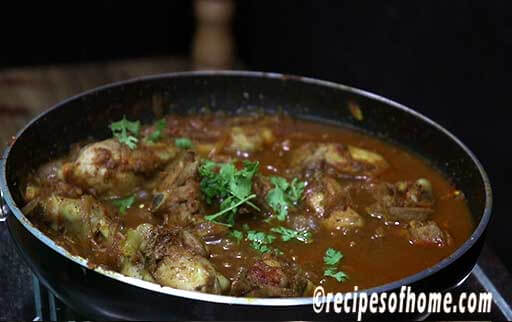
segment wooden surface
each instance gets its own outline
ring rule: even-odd
[[[66,98],[81,92],[95,87],[113,82],[146,75],[188,70],[192,69],[191,64],[185,58],[167,57],[149,58],[123,61],[73,65],[48,66],[40,67],[30,67],[8,70],[0,70],[0,147],[4,147],[22,126],[35,116],[56,103]]]

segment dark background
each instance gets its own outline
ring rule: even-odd
[[[511,245],[510,241],[512,218],[505,200],[510,189],[511,167],[509,148],[510,128],[508,112],[512,92],[505,57],[512,47],[511,2],[475,1],[404,1],[397,2],[284,1],[238,0],[233,27],[238,58],[246,69],[292,73],[335,81],[372,91],[410,106],[437,121],[462,139],[477,155],[490,175],[494,191],[494,217],[490,227],[489,239],[503,260],[512,268]],[[193,2],[186,0],[157,3],[105,1],[101,3],[81,2],[45,2],[38,5],[20,2],[13,8],[0,8],[0,69],[20,66],[101,61],[127,58],[169,55],[189,56],[195,26]]]

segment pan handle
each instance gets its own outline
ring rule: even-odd
[[[3,222],[7,220],[7,215],[8,217],[9,211],[7,205],[3,197],[3,193],[1,189],[0,190],[0,222]]]

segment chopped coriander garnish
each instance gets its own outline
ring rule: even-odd
[[[247,239],[252,242],[250,246],[256,250],[262,253],[266,253],[272,250],[269,246],[277,238],[273,235],[264,233],[265,232],[259,232],[252,230],[251,230],[247,232]]]
[[[343,258],[343,254],[340,252],[332,248],[328,248],[326,252],[324,258],[324,263],[331,266],[333,265],[337,265],[339,261]]]
[[[277,215],[278,221],[285,221],[288,213],[288,209],[290,205],[295,203],[299,201],[302,194],[304,190],[305,184],[304,182],[300,181],[296,178],[293,179],[291,183],[288,183],[285,178],[274,176],[270,178],[271,183],[274,184],[274,188],[270,190],[267,196],[267,201],[269,205],[274,211]]]
[[[300,199],[304,190],[305,186],[305,182],[301,181],[300,182],[298,178],[294,178],[290,184],[289,188],[287,192],[288,198],[294,203],[298,202]]]
[[[335,278],[338,282],[343,282],[348,279],[348,275],[342,271],[337,271],[336,268],[327,268],[324,272],[324,276],[331,277]]]
[[[307,243],[313,242],[312,241],[312,236],[310,232],[308,231],[298,231],[291,229],[286,228],[282,226],[278,226],[280,227],[275,227],[271,228],[271,231],[277,233],[281,234],[281,237],[282,241],[289,241],[295,239],[302,242]]]
[[[128,209],[132,206],[135,200],[135,195],[131,195],[131,196],[125,198],[113,200],[112,203],[117,207],[118,207],[121,214],[125,214],[127,210]]]
[[[175,145],[180,148],[183,149],[188,149],[192,147],[192,141],[188,138],[176,138],[175,141]]]
[[[271,177],[271,181],[276,187],[268,192],[267,197],[267,201],[270,207],[277,213],[277,217],[280,221],[284,221],[286,218],[288,210],[288,203],[285,196],[285,191],[288,185],[288,184],[284,178],[276,177]]]
[[[231,227],[234,225],[234,216],[235,216],[239,206],[244,203],[257,196],[254,194],[234,203],[233,202],[235,198],[234,197],[230,197],[226,199],[222,202],[220,206],[221,210],[214,214],[203,217],[209,221],[213,221],[213,222]],[[220,222],[215,219],[229,212],[226,222]]]
[[[237,243],[241,243],[240,242],[243,238],[243,232],[237,230],[233,230],[229,235],[234,238],[237,242]]]
[[[128,121],[124,115],[120,121],[114,122],[110,124],[110,128],[112,131],[114,136],[118,139],[120,143],[127,145],[131,149],[135,149],[138,140],[137,136],[139,135],[140,129],[140,121]]]
[[[221,201],[219,212],[213,214],[205,217],[205,219],[232,227],[235,222],[235,216],[240,205],[246,204],[258,210],[260,209],[248,200],[256,197],[256,194],[251,194],[252,190],[252,179],[259,167],[259,162],[244,161],[242,169],[238,170],[233,163],[218,163],[208,160],[199,167],[199,173],[202,178],[200,186],[207,203],[210,204],[215,200]]]
[[[326,265],[324,272],[324,276],[335,278],[338,282],[342,282],[348,279],[348,275],[344,271],[339,271],[337,266],[340,261],[343,257],[342,253],[332,248],[328,248],[324,256],[324,262]]]
[[[155,128],[153,132],[146,138],[146,141],[153,143],[154,143],[159,140],[163,137],[163,133],[162,133],[166,126],[166,120],[164,119],[159,119],[155,124]]]

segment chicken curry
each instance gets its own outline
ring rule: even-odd
[[[310,296],[316,285],[323,285],[326,291],[345,291],[369,288],[400,279],[429,267],[447,257],[466,241],[474,228],[463,194],[426,161],[402,148],[350,129],[297,119],[284,115],[260,115],[234,116],[212,113],[185,116],[171,115],[144,127],[138,121],[125,118],[109,124],[113,136],[107,140],[81,142],[71,146],[69,154],[45,164],[28,175],[23,191],[26,204],[22,210],[38,228],[73,254],[87,258],[90,262],[132,277],[179,289],[237,296],[266,297],[289,297]]]

